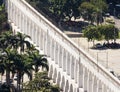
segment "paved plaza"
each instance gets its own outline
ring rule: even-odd
[[[93,57],[98,61],[98,63],[102,64],[104,67],[110,71],[114,71],[117,76],[120,76],[120,49],[109,49],[99,50],[91,49],[92,45],[93,47],[93,42],[89,42],[88,44],[87,38],[80,37],[81,35],[81,33],[75,32],[71,32],[68,31],[64,33],[69,36],[78,46],[78,43],[80,47],[81,47],[86,51]],[[114,20],[115,24],[116,27],[120,29],[120,19],[117,19],[113,17],[115,16],[110,16],[110,18]],[[99,43],[102,44],[106,41],[95,41],[95,44]],[[120,39],[117,39],[116,42],[120,44]]]
[[[86,51],[93,57],[98,61],[98,63],[102,64],[102,65],[110,71],[112,71],[110,70],[114,71],[117,76],[120,75],[120,49],[103,49],[105,50],[91,49],[92,45],[93,47],[93,42],[89,42],[88,44],[87,38],[79,37],[74,37],[70,38],[78,45],[78,43],[80,47],[81,47]],[[95,43],[99,43],[102,44],[106,41],[95,41]],[[118,40],[115,42],[120,43],[120,39],[116,39]]]

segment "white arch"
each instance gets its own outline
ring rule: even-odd
[[[68,92],[73,92],[73,85],[71,84],[69,89],[71,90]]]
[[[62,57],[63,51],[61,50],[63,50],[61,46],[59,48],[59,67],[62,68]]]
[[[62,79],[60,87],[62,89],[64,89],[65,83],[65,79],[63,75],[62,78]]]
[[[67,79],[65,86],[65,91],[63,92],[69,92],[69,81]]]
[[[67,74],[70,75],[70,54],[68,52],[67,61]]]
[[[83,74],[84,72],[83,81],[84,85],[83,88],[84,86],[84,91],[87,92],[87,88],[88,84],[87,86],[88,74],[87,69],[84,65],[84,69],[82,70],[84,70]]]
[[[55,67],[53,74],[53,82],[56,83],[57,73],[57,69]]]
[[[93,92],[97,92],[97,80],[96,76],[94,76],[94,80],[93,87]]]
[[[102,92],[102,83],[99,79],[98,84],[98,92]]]
[[[80,63],[78,63],[78,73],[77,77],[78,81],[78,86],[81,88],[83,88],[83,65]]]
[[[89,84],[88,82],[89,87],[88,88],[89,92],[92,92],[93,82],[93,77],[91,72],[89,72]]]
[[[53,72],[53,65],[51,65],[49,71],[48,75],[51,79],[52,78]]]
[[[72,79],[74,79],[74,75],[75,65],[75,61],[73,56],[70,61],[70,66],[71,74],[70,74]]]
[[[56,79],[57,83],[56,81],[57,85],[59,85],[60,87],[61,76],[60,72],[59,72]]]

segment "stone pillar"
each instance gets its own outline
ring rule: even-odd
[[[18,28],[21,29],[21,11],[19,11],[18,20]]]
[[[17,7],[16,9],[16,16],[15,14],[16,18],[16,25],[18,29],[18,19],[19,11]]]
[[[12,6],[11,1],[9,0],[9,11],[8,16],[8,20],[11,20],[11,16]]]
[[[56,43],[54,39],[53,41],[52,48],[52,59],[54,62],[55,58],[55,47]]]
[[[69,81],[67,80],[65,84],[64,92],[69,92]]]
[[[87,79],[88,77],[87,70],[84,66],[83,71],[83,82],[84,86],[83,84],[84,92],[87,92]]]
[[[36,27],[36,38],[35,36],[36,41],[34,42],[36,42],[36,46],[39,47],[39,30],[37,25]],[[47,51],[47,46],[46,49]],[[46,43],[46,45],[47,45],[47,44]]]
[[[45,55],[47,55],[47,54],[48,50],[47,52],[48,40],[48,36],[46,31],[45,36]]]
[[[97,80],[95,76],[94,79],[94,83],[93,88],[93,92],[97,92]]]
[[[55,63],[58,64],[58,43],[56,42],[55,54]]]
[[[63,66],[63,70],[65,73],[66,69],[66,65],[67,59],[66,53],[67,53],[65,49],[64,48],[64,53],[62,66]]]
[[[70,54],[68,52],[67,61],[67,74],[70,75]]]
[[[88,82],[89,80],[88,84],[88,88],[89,92],[92,92],[93,83],[93,79],[91,78],[93,78],[91,72],[89,72],[89,78]]]
[[[30,32],[31,26],[31,22],[28,18],[27,21],[28,25],[27,28],[28,26],[27,31],[27,33],[30,37]],[[20,21],[19,20],[19,22],[20,22]]]
[[[28,25],[27,24],[27,17],[25,15],[24,20],[25,24],[24,22],[25,26],[24,24],[25,29],[24,27],[24,33],[28,35],[27,32]]]
[[[7,10],[8,14],[8,20],[10,20],[10,8],[11,10],[10,4],[10,0],[7,0],[8,2]]]
[[[34,35],[35,25],[32,21],[32,26],[30,32],[31,37],[34,44]]]
[[[15,11],[14,7],[15,7],[13,3],[12,10],[12,20],[13,24],[15,20]]]
[[[66,92],[64,91],[65,85],[65,76],[62,76],[62,80],[60,84],[61,84],[60,87],[62,90],[63,88],[63,92]]]
[[[64,58],[64,47],[63,49],[61,45],[62,54],[61,52],[61,66],[63,70]]]
[[[62,65],[62,47],[60,45],[59,52],[59,66],[61,69]]]
[[[56,83],[57,73],[57,71],[55,67],[53,74],[53,78],[52,76],[53,80],[53,82]]]
[[[72,55],[70,62],[70,68],[71,72],[70,70],[71,74],[70,75],[73,80],[74,78],[74,70],[75,66],[74,68],[75,63],[74,65],[75,61],[73,56]]]
[[[98,92],[102,92],[102,84],[100,80],[98,82]]]
[[[23,22],[24,17],[22,12],[21,17],[21,28],[20,28],[23,33],[24,33],[24,29],[23,26],[24,25]]]
[[[50,69],[49,67],[48,77],[51,78],[52,78],[53,74],[53,66],[51,65],[49,65]]]
[[[39,27],[39,46],[42,51],[42,43],[41,42],[42,42],[42,31],[41,28]],[[50,46],[49,46],[50,47]],[[50,48],[49,49],[50,49]]]
[[[79,73],[78,74],[78,82],[79,88],[83,88],[83,79],[84,73],[83,75],[84,71],[83,73],[83,68],[82,64],[78,64]]]
[[[12,4],[11,9],[11,20],[13,23],[13,16],[14,18],[13,13],[13,9],[14,11],[13,7],[13,3],[10,4]]]
[[[15,5],[14,7],[14,23],[16,27],[17,25],[17,9]]]
[[[49,31],[47,31],[47,56],[50,57],[50,40]]]
[[[56,82],[59,87],[60,87],[61,77],[60,71],[57,75]]]
[[[75,80],[76,84],[78,82],[77,78],[78,78],[79,71],[78,66],[78,62],[80,61],[76,60],[75,61],[75,67],[74,72]]]

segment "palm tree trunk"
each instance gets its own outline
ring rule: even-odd
[[[17,92],[20,92],[20,73],[18,71],[17,76]]]
[[[8,70],[6,70],[6,79],[7,85],[10,85],[10,71]]]

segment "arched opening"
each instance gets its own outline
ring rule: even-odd
[[[78,83],[80,88],[83,88],[83,65],[82,64],[78,64],[78,72],[77,77]]]
[[[78,76],[77,76],[79,72],[77,71],[79,71],[78,68],[78,62],[79,61],[75,60],[75,70],[74,68],[75,72],[74,70],[75,81],[77,84],[78,81],[77,80]]]
[[[60,87],[63,91],[65,84],[65,79],[63,75],[61,85]]]
[[[99,92],[102,92],[102,82],[101,81],[97,82],[100,83],[98,85],[99,87],[98,88]]]
[[[67,74],[70,75],[70,54],[68,54],[67,61]]]
[[[93,90],[93,92],[97,92],[97,79],[95,75],[94,79]]]
[[[67,79],[65,87],[65,92],[68,92],[69,90],[69,83]]]
[[[88,86],[89,84],[88,90],[91,92],[92,92],[93,81],[92,77],[92,73],[90,71],[89,74],[89,82]]]
[[[53,81],[55,84],[56,82],[57,72],[56,67],[54,70]]]
[[[73,92],[73,85],[71,83],[70,88],[70,92]]]
[[[74,79],[74,69],[75,61],[73,57],[72,56],[70,64],[71,68],[70,67],[71,73],[72,74],[70,74],[72,79]]]
[[[83,81],[84,85],[84,91],[87,92],[87,88],[88,84],[87,85],[88,79],[88,74],[86,66],[84,69],[84,78],[83,76],[84,80],[84,83]]]
[[[60,71],[57,76],[57,85],[60,86],[61,78],[61,76]]]
[[[63,60],[62,65],[63,71],[66,71],[66,51],[67,50],[63,49],[63,58],[62,62]]]
[[[48,75],[51,79],[52,78],[53,72],[53,66],[51,64]]]

